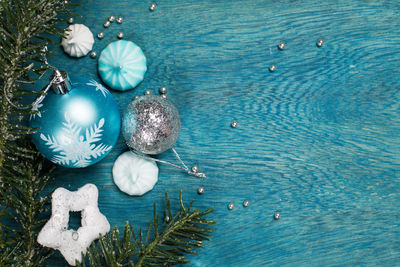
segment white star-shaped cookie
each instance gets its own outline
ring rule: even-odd
[[[52,195],[52,216],[39,233],[37,240],[41,245],[59,250],[69,264],[75,267],[75,260],[82,261],[81,252],[85,254],[87,249],[93,241],[97,239],[100,234],[105,235],[110,229],[110,225],[106,217],[99,211],[98,204],[98,190],[96,186],[92,184],[87,184],[76,191],[72,192],[64,188],[59,188],[54,191]],[[69,214],[70,211],[76,212],[81,211],[81,227],[76,230],[68,230]]]

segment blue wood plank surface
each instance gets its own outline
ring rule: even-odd
[[[216,211],[209,217],[218,222],[213,239],[206,244],[199,257],[190,256],[191,266],[238,266],[295,265],[309,266],[342,265],[372,265],[391,266],[400,264],[400,210],[400,153],[400,1],[307,0],[303,1],[279,0],[239,1],[207,0],[189,1],[177,0],[159,1],[154,12],[148,11],[149,1],[104,1],[86,0],[73,10],[84,16],[74,21],[87,25],[95,35],[102,30],[106,38],[95,41],[94,50],[98,53],[122,31],[126,40],[131,40],[142,48],[148,60],[148,71],[143,82],[136,89],[124,93],[112,91],[122,112],[135,95],[140,95],[150,89],[155,95],[160,86],[168,87],[168,98],[178,107],[182,120],[182,128],[176,149],[188,164],[196,163],[209,177],[203,180],[189,176],[165,165],[160,165],[159,181],[154,190],[142,197],[131,197],[120,192],[113,182],[111,170],[116,157],[127,150],[121,136],[112,152],[101,162],[88,168],[75,170],[61,168],[57,169],[57,179],[48,190],[61,186],[74,190],[87,183],[95,183],[100,190],[99,207],[113,225],[122,227],[128,219],[137,230],[146,227],[152,218],[152,205],[155,201],[161,210],[164,206],[164,192],[168,192],[173,202],[177,200],[179,189],[183,189],[185,201],[195,200],[194,206],[201,208],[215,207]],[[97,62],[89,57],[73,59],[64,54],[60,47],[52,47],[56,54],[48,61],[68,72],[100,80],[97,73]],[[104,29],[102,25],[109,15],[123,16],[124,22]],[[66,264],[57,252],[49,261],[49,267]],[[168,152],[158,155],[160,159],[174,161],[173,153]],[[286,49],[280,52],[276,46],[281,41],[286,42]],[[204,186],[205,192],[202,196],[196,193],[198,186]],[[318,38],[325,40],[323,47],[316,48]],[[281,212],[281,220],[273,220],[275,211]],[[275,63],[277,70],[271,73],[267,67]],[[251,202],[248,208],[241,206],[245,198]],[[229,212],[226,205],[232,201],[235,209]],[[234,119],[240,124],[234,129],[229,126]]]

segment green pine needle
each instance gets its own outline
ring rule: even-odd
[[[99,240],[91,245],[87,251],[87,255],[81,263],[77,262],[77,266],[85,267],[87,263],[91,266],[95,267],[106,266],[168,266],[189,263],[185,255],[190,254],[198,255],[194,249],[203,248],[203,241],[209,240],[210,234],[215,230],[208,227],[216,222],[203,218],[214,210],[212,208],[201,212],[199,209],[191,210],[191,203],[187,208],[183,205],[182,196],[182,191],[180,191],[179,201],[180,205],[180,209],[173,218],[170,208],[170,201],[165,193],[166,207],[166,212],[163,214],[168,214],[168,218],[172,218],[167,222],[164,220],[163,226],[159,227],[159,218],[156,212],[156,207],[154,203],[153,215],[153,219],[149,226],[145,240],[141,231],[136,236],[131,225],[127,221],[121,238],[120,239],[118,227],[114,227],[110,232],[104,236],[100,236]]]

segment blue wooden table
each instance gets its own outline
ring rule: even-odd
[[[142,197],[132,197],[120,192],[113,182],[111,171],[115,159],[127,149],[121,135],[113,151],[101,162],[88,168],[75,170],[61,168],[56,171],[57,179],[48,190],[61,186],[74,190],[87,183],[95,183],[100,190],[99,207],[113,225],[122,227],[127,219],[138,230],[147,226],[152,217],[152,205],[155,201],[161,210],[164,206],[164,192],[168,192],[174,204],[182,188],[186,202],[195,199],[194,206],[205,209],[212,206],[217,209],[209,218],[218,222],[212,241],[206,244],[199,257],[190,257],[191,266],[342,265],[398,265],[400,261],[400,194],[400,1],[307,0],[303,1],[279,0],[242,1],[238,0],[158,1],[155,12],[149,12],[149,1],[105,1],[86,0],[73,10],[84,16],[74,21],[87,25],[94,34],[104,30],[105,39],[95,41],[94,50],[98,53],[122,31],[126,40],[131,40],[142,48],[148,60],[148,71],[143,82],[134,90],[123,93],[112,91],[122,112],[134,96],[151,89],[154,95],[161,86],[168,87],[168,98],[178,107],[182,120],[182,128],[176,149],[189,165],[196,163],[209,176],[204,180],[189,176],[165,165],[160,165],[159,181],[154,190]],[[70,73],[97,79],[97,61],[90,58],[73,59],[64,54],[60,47],[53,47],[56,55],[49,59],[50,63]],[[109,15],[123,16],[124,22],[104,29],[102,25]],[[57,252],[48,264],[58,266],[65,263]],[[159,159],[174,161],[173,153],[160,154]],[[281,41],[286,42],[286,49],[280,52],[276,46]],[[204,195],[197,195],[197,189],[200,185],[206,189]],[[315,46],[319,38],[326,42],[320,49]],[[267,71],[271,63],[277,66],[275,73]],[[273,214],[278,211],[281,215],[281,220],[273,220]],[[229,127],[233,119],[239,123],[236,129]],[[241,206],[245,198],[251,202],[248,208]],[[235,208],[228,212],[227,205],[234,202]]]

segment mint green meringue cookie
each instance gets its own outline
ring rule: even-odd
[[[98,62],[98,71],[102,80],[111,88],[117,90],[124,91],[132,89],[138,85],[142,81],[147,70],[146,58],[141,49],[141,48],[131,41],[121,40],[110,43],[101,53]]]
[[[158,180],[158,169],[157,164],[153,161],[144,158],[139,156],[133,152],[129,151],[120,155],[115,162],[112,170],[114,182],[118,187],[121,191],[129,195],[140,196],[144,194],[153,189]]]

